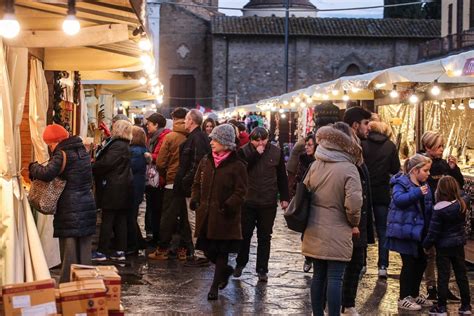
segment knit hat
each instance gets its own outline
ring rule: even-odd
[[[330,101],[327,101],[315,106],[314,111],[314,115],[315,127],[317,128],[331,124],[336,122],[340,120],[339,117],[339,108],[336,106]]]
[[[43,133],[43,140],[44,140],[46,144],[58,143],[65,139],[69,138],[69,134],[67,130],[62,126],[57,124],[53,124],[51,125],[47,125]]]
[[[233,126],[229,124],[221,124],[223,125],[216,126],[213,130],[209,136],[211,139],[216,141],[222,145],[227,147],[232,150],[235,150],[236,146],[236,137],[235,130]]]

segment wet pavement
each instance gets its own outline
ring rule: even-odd
[[[232,277],[227,288],[219,292],[219,300],[212,302],[207,302],[207,295],[213,276],[213,267],[196,268],[186,267],[179,260],[157,261],[147,260],[145,256],[128,257],[126,266],[119,268],[122,279],[122,299],[127,315],[179,315],[184,314],[247,315],[256,314],[311,315],[310,288],[312,273],[303,273],[303,259],[300,252],[301,241],[300,235],[287,229],[281,210],[279,210],[274,230],[269,268],[269,283],[258,283],[255,270],[256,238],[252,243],[250,261],[239,280]],[[368,250],[368,271],[360,282],[356,306],[361,315],[428,315],[428,307],[420,312],[398,312],[397,305],[401,261],[398,254],[391,252],[388,280],[382,281],[377,278],[377,249],[375,245],[371,245]],[[457,315],[458,304],[449,304],[448,307],[452,315]],[[469,272],[471,293],[474,293],[474,272]],[[459,293],[453,278],[449,284],[454,293]],[[231,257],[231,264],[235,266],[235,258]],[[426,288],[422,283],[422,289]]]

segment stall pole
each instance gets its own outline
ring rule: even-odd
[[[289,68],[288,70],[289,64],[289,8],[290,4],[289,1],[291,0],[286,0],[285,3],[285,64],[284,62],[285,68],[285,93],[288,93],[289,85]],[[288,114],[289,130],[289,139],[288,141],[291,149],[291,139],[292,131],[291,127],[292,123],[292,114],[291,107]]]

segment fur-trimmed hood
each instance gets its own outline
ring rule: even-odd
[[[325,126],[320,128],[316,134],[316,140],[319,146],[317,148],[315,155],[318,158],[324,160],[333,160],[337,161],[344,160],[348,160],[358,165],[363,164],[362,149],[356,140],[343,132],[330,126]]]

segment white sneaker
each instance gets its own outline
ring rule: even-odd
[[[380,278],[387,279],[387,270],[383,265],[378,271],[378,277]]]
[[[414,311],[418,311],[422,309],[422,306],[416,303],[414,299],[410,296],[407,297],[401,300],[398,300],[398,307],[401,309]]]
[[[421,294],[416,298],[415,297],[414,302],[419,305],[423,307],[429,307],[433,305],[433,302],[426,299],[428,298],[422,294]]]
[[[346,307],[348,308],[344,308],[344,313],[341,313],[341,315],[347,315],[356,316],[360,316],[360,315],[357,311],[355,307]]]

